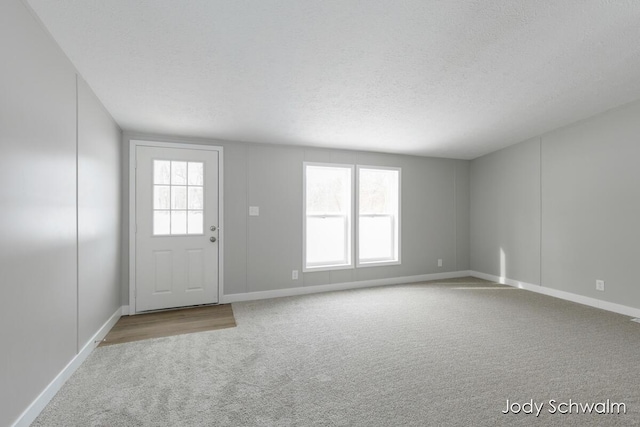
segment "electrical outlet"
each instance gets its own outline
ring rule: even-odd
[[[605,291],[605,281],[603,280],[596,280],[596,290],[601,291]]]
[[[298,280],[298,270],[292,270],[292,280]]]
[[[249,215],[252,216],[259,216],[259,207],[257,206],[250,206],[249,209]]]
[[[442,267],[443,265],[443,261],[442,259],[438,259],[438,267]]]

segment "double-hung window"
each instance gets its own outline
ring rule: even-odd
[[[396,168],[386,168],[363,166],[358,166],[358,266],[363,266],[383,263],[387,264],[394,263],[399,263],[399,243],[400,219],[399,215],[400,199],[400,170]]]
[[[304,171],[305,213],[304,217],[305,239],[304,249],[305,257],[305,269],[335,269],[352,267],[352,242],[353,228],[352,223],[353,199],[352,194],[354,167],[349,165],[328,165],[309,163],[305,163]]]
[[[367,266],[396,264],[400,263],[400,168],[358,166],[356,174],[353,165],[304,163],[304,271],[326,270]],[[357,244],[354,252],[353,241]]]

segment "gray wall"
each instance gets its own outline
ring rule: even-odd
[[[121,217],[121,131],[84,81],[78,77],[78,240],[79,314],[79,345],[83,346],[121,305],[120,300],[120,259],[121,241],[120,237]]]
[[[80,93],[76,89],[76,72],[64,55],[19,0],[5,0],[0,3],[0,138],[0,252],[0,344],[0,425],[10,425],[71,360],[86,340],[116,309],[119,296],[119,283],[113,279],[119,274],[117,258],[113,256],[113,247],[118,244],[120,204],[118,195],[109,189],[104,196],[97,193],[106,189],[91,170],[98,169],[118,185],[120,165],[118,157],[120,132],[82,83]],[[81,194],[78,206],[76,166],[80,168],[83,189],[96,188],[95,195]],[[95,269],[107,276],[96,280],[87,274]],[[76,116],[76,95],[81,97],[79,123]],[[78,265],[78,238],[83,255]],[[98,145],[108,144],[110,148],[103,152]],[[92,250],[100,250],[99,261]],[[77,233],[77,225],[82,225],[81,234]],[[81,150],[76,149],[78,135]],[[79,136],[76,131],[77,126],[82,130]],[[94,234],[92,227],[101,230]],[[82,273],[79,285],[78,271]]]
[[[465,270],[469,267],[468,243],[469,239],[469,162],[466,161],[336,150],[230,142],[146,135],[124,134],[124,161],[128,164],[129,139],[173,141],[219,145],[224,146],[224,191],[225,215],[224,291],[225,295],[375,279]],[[397,266],[377,267],[307,273],[302,273],[302,174],[304,161],[329,162],[402,167],[402,264]],[[260,217],[248,217],[248,206],[260,206]],[[123,305],[128,304],[128,285],[123,277]],[[292,281],[290,272],[295,269],[300,270],[300,278]],[[443,259],[443,268],[437,267],[437,258]],[[128,203],[128,190],[122,199]],[[126,252],[122,261],[128,265]]]
[[[541,136],[535,140],[522,143],[474,160],[471,165],[471,270],[500,276],[499,250],[504,247],[506,260],[506,277],[609,302],[640,308],[640,288],[637,282],[637,264],[640,259],[640,169],[637,165],[640,158],[640,102],[636,102]],[[595,291],[595,279],[606,280],[605,292]]]
[[[640,159],[640,101],[579,124],[544,136],[542,147],[542,283],[546,286],[640,309],[640,287],[638,281],[638,263],[640,259],[640,169],[637,164]],[[595,279],[606,280],[605,292],[595,291]]]
[[[540,147],[539,138],[507,148],[472,161],[470,170],[471,178],[471,230],[470,249],[472,270],[534,284],[540,283]]]

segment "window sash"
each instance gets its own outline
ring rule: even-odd
[[[360,240],[360,233],[358,236],[358,243],[359,263],[364,264],[382,262],[397,261],[395,238],[396,230],[396,214],[360,214],[358,218],[389,218],[389,229],[390,243],[389,241],[390,246],[389,251],[391,255],[388,257],[384,257],[364,258],[360,256],[361,251]]]
[[[357,248],[356,257],[356,267],[365,267],[401,264],[401,192],[402,185],[401,168],[396,167],[357,165],[356,170],[356,192],[357,205],[356,212],[358,219],[356,234]],[[383,211],[379,210],[375,210],[361,211],[362,183],[362,171],[396,172],[396,178],[393,190],[397,193],[394,194],[395,204],[387,205]],[[390,239],[388,249],[389,256],[366,257],[362,257],[363,252],[362,237],[365,236],[372,240],[370,233],[363,233],[361,229],[361,218],[389,218],[389,228],[383,229],[384,236]]]
[[[303,162],[303,169],[303,271],[315,271],[349,269],[354,268],[354,247],[355,237],[354,233],[355,227],[353,223],[355,208],[354,194],[355,186],[355,166],[350,164]],[[346,188],[346,194],[348,203],[346,209],[341,212],[328,212],[308,211],[307,200],[308,183],[307,178],[308,168],[314,168],[318,167],[322,168],[344,170],[349,172],[349,184]],[[309,221],[321,219],[322,218],[341,218],[343,224],[341,237],[344,243],[341,254],[337,254],[341,259],[324,260],[308,262],[309,228]]]
[[[344,258],[342,259],[327,260],[319,262],[306,262],[306,267],[309,268],[320,267],[343,266],[351,264],[349,246],[349,239],[350,229],[348,220],[349,216],[345,214],[321,214],[315,213],[306,215],[307,221],[307,228],[308,226],[308,220],[314,218],[314,219],[337,218],[341,218],[343,223],[343,232],[344,246],[343,248]]]

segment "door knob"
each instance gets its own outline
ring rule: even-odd
[[[210,240],[212,242],[216,242],[217,238],[216,240],[216,237],[210,237],[209,241]]]

